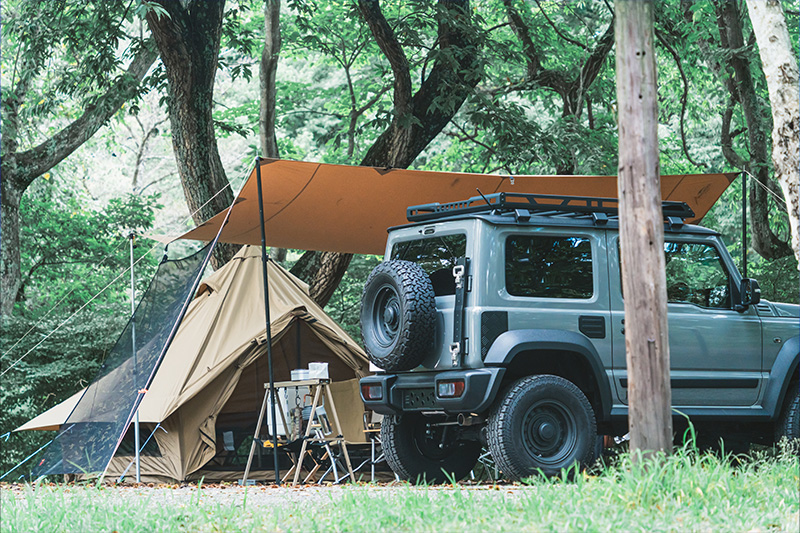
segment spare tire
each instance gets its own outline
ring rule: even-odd
[[[398,371],[409,370],[419,366],[433,349],[436,321],[435,297],[431,280],[422,268],[415,263],[402,260],[391,260],[377,265],[368,278],[362,295],[360,320],[364,346],[371,361],[385,371]]]

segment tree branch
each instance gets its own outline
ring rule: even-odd
[[[389,86],[385,86],[379,90],[375,95],[362,106],[356,110],[357,114],[360,115],[364,113],[376,103],[377,103],[384,94],[389,90]]]
[[[548,16],[544,9],[543,9],[539,0],[535,0],[536,3],[545,19],[558,36],[566,41],[579,47],[585,50],[589,49],[586,45],[570,38],[562,33]],[[506,2],[507,7],[509,2]],[[613,30],[612,33],[613,36]]]
[[[707,166],[697,163],[691,156],[687,148],[685,129],[685,115],[687,104],[689,88],[688,87],[688,80],[686,76],[680,59],[676,51],[665,39],[661,31],[656,28],[655,33],[658,40],[673,58],[678,69],[682,80],[683,90],[681,99],[680,126],[680,133],[682,148],[687,160],[694,165],[700,168],[707,168]]]
[[[615,24],[615,20],[613,16],[607,29],[582,67],[578,79],[573,82],[570,93],[577,93],[576,102],[574,108],[574,112],[579,115],[583,104],[583,98],[587,89],[594,81],[598,75],[606,58],[614,44],[615,40],[614,30]]]
[[[722,121],[721,136],[720,143],[723,155],[730,164],[736,168],[743,170],[750,168],[748,163],[734,151],[732,144],[732,136],[730,131],[733,113],[736,103],[734,97],[732,96],[723,114]]]
[[[532,80],[536,77],[541,68],[541,60],[536,51],[534,43],[530,36],[529,30],[527,26],[511,0],[503,0],[511,27],[523,46],[523,53],[526,59],[527,67],[527,79]]]
[[[389,62],[394,76],[394,106],[396,115],[402,117],[410,111],[412,88],[409,64],[406,56],[393,31],[386,20],[381,10],[378,0],[358,0],[359,8],[380,49]]]
[[[22,153],[12,154],[4,154],[2,165],[4,175],[7,168],[19,178],[21,186],[26,187],[37,177],[62,161],[96,133],[121,107],[129,99],[135,94],[139,84],[158,56],[153,46],[146,44],[139,51],[132,61],[127,71],[117,79],[114,85],[93,104],[89,105],[81,116],[63,129],[39,145]]]

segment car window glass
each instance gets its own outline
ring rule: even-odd
[[[573,298],[586,299],[591,298],[594,292],[591,247],[588,239],[579,237],[528,235],[513,235],[506,238],[505,261],[505,272],[506,288],[509,294],[517,296],[556,298]]]
[[[672,303],[687,303],[708,308],[730,308],[730,284],[728,274],[716,249],[712,246],[701,243],[695,243],[665,242],[665,251],[667,291],[668,301]]]
[[[390,258],[415,262],[430,276],[436,296],[455,294],[455,281],[452,271],[458,259],[466,255],[466,234],[461,234],[430,237],[395,243],[392,247]]]

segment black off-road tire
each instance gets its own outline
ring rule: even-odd
[[[775,427],[775,440],[777,444],[780,440],[785,437],[790,441],[792,449],[795,454],[800,454],[800,388],[797,382],[793,382],[787,391],[787,395],[783,409]]]
[[[518,480],[541,473],[547,476],[552,476],[577,463],[583,468],[590,466],[596,459],[597,432],[594,412],[584,393],[571,382],[561,377],[550,375],[540,375],[523,378],[513,384],[498,401],[490,413],[487,428],[488,446],[496,463],[507,479]]]
[[[440,484],[464,478],[474,467],[481,453],[481,444],[476,441],[462,441],[457,439],[453,426],[438,426],[429,430],[425,416],[409,413],[400,417],[388,416],[383,419],[381,430],[381,444],[387,463],[399,478],[414,483]],[[438,445],[442,442],[442,431],[451,432],[449,437],[445,436],[443,448]]]
[[[420,266],[412,262],[400,260],[392,260],[378,264],[368,278],[362,296],[360,321],[364,346],[371,361],[385,371],[402,371],[412,369],[420,365],[433,349],[436,321],[435,295],[430,278]]]

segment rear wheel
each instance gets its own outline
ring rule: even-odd
[[[512,385],[492,410],[488,422],[487,432],[489,447],[496,462],[507,478],[517,480],[539,473],[549,476],[554,475],[576,463],[583,467],[589,466],[596,458],[597,437],[595,416],[592,407],[580,389],[568,380],[551,374],[523,378]]]
[[[475,465],[480,454],[481,446],[479,442],[459,440],[456,427],[448,425],[435,425],[436,420],[416,414],[406,414],[400,417],[390,416],[384,418],[381,429],[381,443],[387,462],[395,474],[401,479],[415,483],[431,483],[438,484],[461,479],[467,475]]]
[[[775,439],[777,443],[784,437],[789,440],[795,453],[800,452],[800,390],[796,382],[792,384],[787,392],[787,398],[782,412],[775,429]]]

